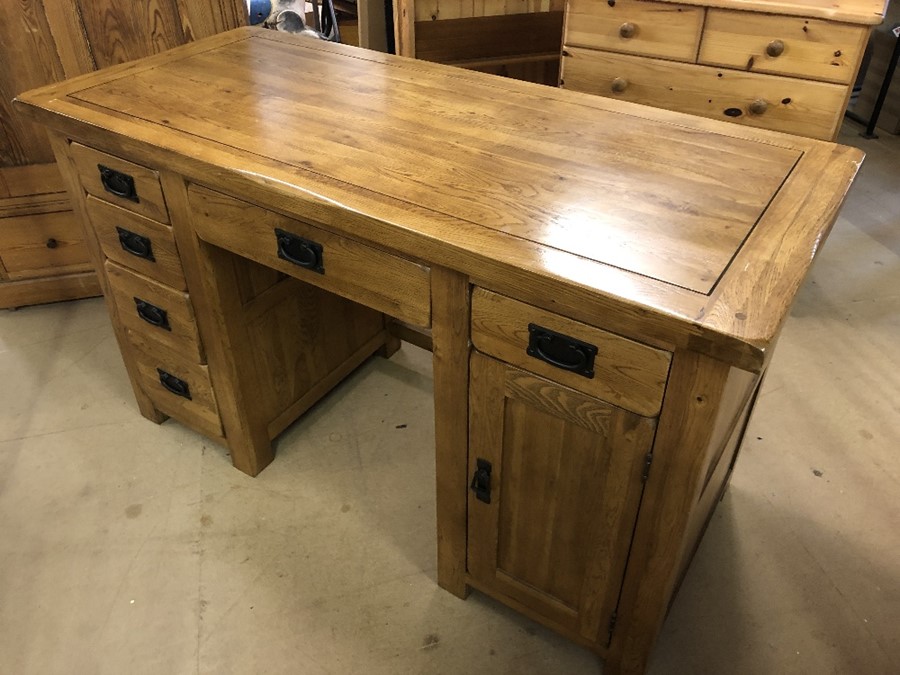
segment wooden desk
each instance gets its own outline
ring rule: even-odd
[[[752,126],[828,140],[836,139],[872,28],[883,20],[887,0],[676,0],[568,0],[562,80],[566,88]]]
[[[228,446],[236,466],[254,475],[273,459],[271,440],[370,353],[395,349],[385,315],[431,331],[434,355],[439,585],[462,597],[474,586],[596,651],[606,659],[606,672],[641,672],[680,579],[730,474],[759,383],[790,305],[833,222],[863,155],[858,150],[336,45],[241,28],[146,60],[30,92],[18,100],[20,109],[52,128],[52,143],[82,219],[141,411],[156,422],[170,415]]]

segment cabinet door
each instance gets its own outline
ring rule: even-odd
[[[609,622],[615,609],[643,485],[642,473],[653,439],[656,419],[645,418],[477,353],[471,357],[469,473],[473,480],[468,499],[467,567],[472,584],[490,593],[506,596],[560,629],[606,645]],[[476,490],[475,477],[485,483],[486,462],[490,464],[489,492]]]

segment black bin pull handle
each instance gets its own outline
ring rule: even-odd
[[[596,346],[590,344],[532,323],[528,325],[529,335],[529,343],[525,353],[557,368],[571,372],[590,379],[594,378],[594,359],[598,351]]]
[[[163,309],[137,297],[132,298],[135,303],[138,316],[150,325],[164,329],[168,331],[172,330],[167,317],[167,311]]]
[[[181,397],[192,400],[188,383],[181,379],[169,373],[162,369],[157,368],[160,382],[165,389],[174,394]]]
[[[123,250],[135,256],[155,263],[155,258],[152,251],[152,243],[150,238],[138,234],[116,225],[116,231],[117,231],[120,244]]]
[[[301,267],[324,275],[323,248],[321,244],[275,227],[275,232],[277,243],[277,253],[278,257]]]
[[[102,185],[105,191],[117,197],[123,198],[137,203],[140,202],[136,189],[133,177],[120,171],[98,164],[98,168]]]

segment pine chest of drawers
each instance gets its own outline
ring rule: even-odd
[[[562,83],[566,88],[758,127],[829,140],[836,138],[872,27],[881,21],[886,5],[880,0],[832,3],[816,2],[793,3],[770,0],[689,0],[677,3],[666,0],[570,0],[565,31]]]

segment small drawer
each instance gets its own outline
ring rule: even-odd
[[[158,172],[148,168],[73,142],[70,146],[70,155],[78,173],[83,187],[86,192],[100,199],[114,204],[128,210],[167,224],[169,219],[165,201],[163,195]]]
[[[186,283],[182,266],[171,227],[93,197],[88,195],[86,202],[89,217],[106,258],[178,290],[186,290]]]
[[[689,62],[695,61],[703,23],[705,9],[701,7],[637,0],[617,0],[613,3],[602,0],[570,0],[564,42],[567,46],[586,47]]]
[[[654,417],[660,410],[671,358],[669,353],[477,287],[472,296],[472,342],[478,350],[510,364],[532,372],[644,416]]]
[[[847,87],[841,85],[689,64],[572,48],[563,60],[563,78],[565,88],[746,125],[832,141],[841,123]]]
[[[151,400],[157,409],[205,435],[222,438],[223,432],[220,417],[207,366],[191,363],[171,355],[158,355],[142,348],[138,339],[133,350],[139,385]]]
[[[324,289],[417,326],[429,327],[430,323],[430,271],[427,267],[298,220],[290,218],[195,185],[190,185],[189,195],[195,232],[203,240]]]
[[[0,259],[9,279],[14,280],[90,271],[92,267],[82,228],[71,211],[48,212],[0,218]]]
[[[775,74],[848,84],[854,77],[868,38],[869,27],[796,17],[768,15],[748,12],[710,9],[704,30],[699,55],[699,63],[735,68],[746,71]]]
[[[205,360],[191,302],[187,293],[175,290],[152,280],[129,271],[113,262],[107,261],[105,266],[111,294],[114,299],[119,320],[129,331],[146,336],[147,340],[170,352],[182,355],[190,360],[203,363]]]

